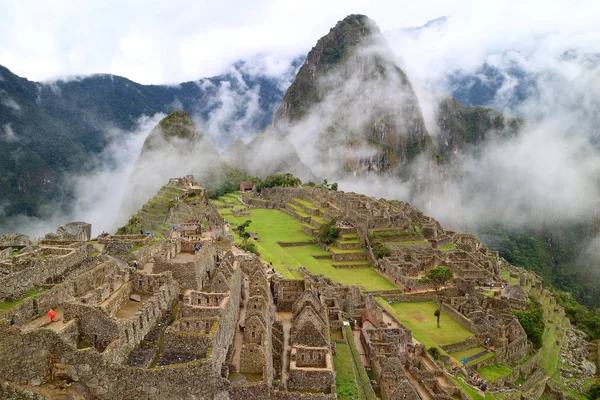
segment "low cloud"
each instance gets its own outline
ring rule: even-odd
[[[72,188],[74,192],[74,200],[70,205],[68,210],[64,210],[61,203],[48,204],[40,210],[41,217],[32,217],[21,215],[6,217],[2,227],[5,232],[21,232],[29,235],[34,238],[42,237],[45,233],[54,232],[59,225],[72,221],[81,220],[92,224],[94,236],[103,231],[114,232],[117,226],[116,216],[121,204],[132,169],[144,141],[150,131],[164,115],[158,114],[151,117],[145,116],[139,119],[136,128],[129,133],[118,129],[108,128],[109,145],[100,153],[90,157],[88,164],[82,167],[83,172],[75,173],[68,175],[63,179],[62,184]]]
[[[6,90],[0,90],[0,104],[15,111],[19,111],[21,110],[21,106],[13,99],[9,96]]]
[[[17,142],[19,140],[16,134],[12,128],[10,123],[3,125],[3,131],[1,135],[0,133],[0,141],[3,141],[9,143]]]

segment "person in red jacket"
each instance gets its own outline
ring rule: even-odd
[[[54,320],[56,317],[56,312],[51,308],[48,313],[48,316],[51,322],[54,322]]]

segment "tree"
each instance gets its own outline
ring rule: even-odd
[[[440,320],[441,312],[439,308],[435,310],[434,315],[437,319],[437,327],[440,328]]]
[[[332,185],[331,183],[330,189],[334,191],[337,191],[338,189],[338,185],[335,181]]]
[[[532,295],[527,303],[527,308],[522,311],[514,311],[513,313],[520,323],[527,335],[528,340],[531,341],[536,348],[540,348],[543,343],[543,337],[545,329],[544,312],[543,307],[539,301],[534,297]]]
[[[297,187],[302,184],[301,180],[297,177],[291,174],[287,173],[282,173],[278,172],[268,176],[262,181],[257,184],[257,191],[261,192],[263,188],[280,187]]]
[[[328,245],[336,241],[340,234],[340,230],[336,226],[337,221],[335,219],[331,219],[328,223],[324,224],[319,228],[318,235],[318,240],[323,243]]]
[[[372,241],[372,249],[374,257],[379,260],[380,259],[384,257],[387,257],[391,255],[391,251],[389,247],[382,243],[378,241]]]
[[[441,294],[440,290],[447,282],[453,278],[453,274],[451,270],[447,267],[443,266],[438,266],[428,271],[424,277],[419,280],[419,283],[423,285],[430,285],[435,291],[437,295],[438,299],[438,312],[441,307]],[[435,315],[438,319],[438,328],[439,326],[439,315]]]
[[[238,233],[238,234],[242,240],[245,248],[248,246],[248,240],[251,236],[249,232],[246,231],[246,230],[252,221],[250,220],[246,220],[245,222],[239,225],[236,229]]]

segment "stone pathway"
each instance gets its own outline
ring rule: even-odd
[[[63,329],[66,325],[64,318],[64,310],[62,307],[53,308],[56,313],[56,317],[54,322],[51,322],[46,314],[22,326],[21,329],[24,331],[28,331],[33,330],[39,328],[47,328],[57,332]]]
[[[289,364],[288,355],[291,348],[290,341],[291,320],[292,316],[292,312],[277,312],[276,316],[277,320],[282,321],[284,337],[283,343],[282,368],[282,382],[285,388],[287,386],[288,372],[288,368]]]

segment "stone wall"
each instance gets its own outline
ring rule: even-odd
[[[240,371],[244,373],[249,373],[260,374],[262,375],[266,366],[267,355],[264,350],[262,345],[253,343],[243,343],[240,358]]]
[[[8,320],[14,319],[16,324],[23,324],[46,314],[50,308],[55,308],[64,303],[73,297],[79,296],[107,282],[110,276],[119,270],[117,264],[111,261],[94,266],[90,269],[53,287],[46,291],[26,300],[0,315],[0,318],[4,318]]]
[[[64,305],[64,321],[68,321],[77,318],[80,322],[79,326],[80,332],[80,338],[96,349],[101,352],[105,350],[107,346],[115,340],[119,338],[120,328],[116,320],[110,317],[106,309],[99,307],[92,307],[74,302],[71,302]]]
[[[87,254],[86,246],[83,246],[77,249],[72,249],[66,254],[50,257],[46,259],[34,259],[31,267],[4,276],[0,276],[0,301],[20,299],[32,286],[40,286],[63,276],[66,271],[83,262]],[[60,251],[65,249],[44,249],[52,253],[55,250]]]
[[[114,316],[129,300],[129,298],[132,293],[132,282],[126,282],[114,292],[111,295],[103,304],[104,307],[107,311],[110,316]]]
[[[323,369],[305,369],[291,368],[289,372],[288,388],[291,390],[305,390],[310,387],[312,391],[317,391],[325,393],[335,393],[335,374],[333,370]]]
[[[476,325],[470,320],[462,314],[454,309],[454,308],[446,304],[442,303],[441,309],[448,314],[455,320],[465,328],[470,331],[476,334],[480,333],[483,328]]]
[[[439,346],[448,353],[451,353],[466,350],[480,346],[481,342],[475,337],[469,337],[461,342],[443,346]]]
[[[85,350],[77,350],[64,343],[55,332],[48,330],[37,330],[23,334],[17,329],[11,328],[6,321],[0,320],[0,356],[3,361],[0,365],[0,378],[10,379],[17,382],[38,385],[50,382],[54,363],[59,362],[67,366],[73,366],[78,382],[86,386],[91,392],[94,399],[105,400],[114,400],[116,392],[122,399],[169,399],[226,400],[230,384],[217,373],[215,367],[210,361],[205,363],[193,363],[150,369],[135,368],[107,362],[97,351],[92,348]],[[20,351],[14,352],[17,347]]]
[[[131,282],[134,293],[147,294],[152,294],[158,291],[159,289],[164,283],[172,280],[172,273],[169,271],[157,274],[149,274],[138,271],[134,271],[131,275]]]
[[[186,332],[176,331],[170,327],[167,330],[164,335],[164,345],[165,353],[179,355],[184,355],[197,360],[202,360],[210,356],[212,349],[214,337],[209,334],[205,334]]]

